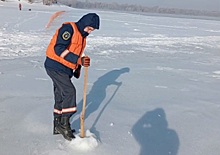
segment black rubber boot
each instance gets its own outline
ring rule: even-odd
[[[55,117],[54,118],[54,122],[53,120],[54,125],[53,130],[53,135],[61,134],[56,130],[56,127],[59,123],[60,125],[61,120],[61,116],[57,116]]]
[[[54,128],[61,134],[62,134],[65,139],[71,141],[74,137],[75,139],[75,137],[72,132],[71,127],[70,129],[69,117],[61,117],[61,122]]]

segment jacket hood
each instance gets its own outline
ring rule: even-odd
[[[99,16],[95,13],[89,13],[85,15],[80,19],[78,20],[80,21],[76,22],[76,24],[82,36],[85,37],[89,35],[88,33],[84,31],[84,28],[88,26],[93,27],[95,29],[99,29],[100,21]]]

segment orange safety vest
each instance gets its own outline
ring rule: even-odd
[[[86,45],[86,39],[81,36],[81,34],[78,29],[75,23],[71,22],[66,22],[63,24],[71,24],[72,27],[74,31],[74,33],[71,40],[71,43],[67,49],[68,50],[63,51],[60,56],[55,53],[54,47],[55,47],[58,35],[59,29],[57,30],[55,34],[51,40],[51,41],[47,49],[46,54],[47,57],[60,63],[74,70],[78,67],[78,64],[81,64],[81,57],[83,52]],[[77,64],[75,64],[69,61],[65,60],[65,56],[70,52],[78,56],[79,58]]]

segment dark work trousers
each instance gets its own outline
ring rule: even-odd
[[[76,111],[76,90],[74,86],[71,81],[71,79],[68,74],[51,70],[50,69],[46,69],[46,71],[50,78],[52,79],[54,88],[54,98],[55,102],[54,107],[54,117],[62,116],[63,117],[71,117]]]

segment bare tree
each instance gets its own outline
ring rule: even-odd
[[[51,5],[52,4],[52,0],[43,0],[43,4],[46,5]]]

